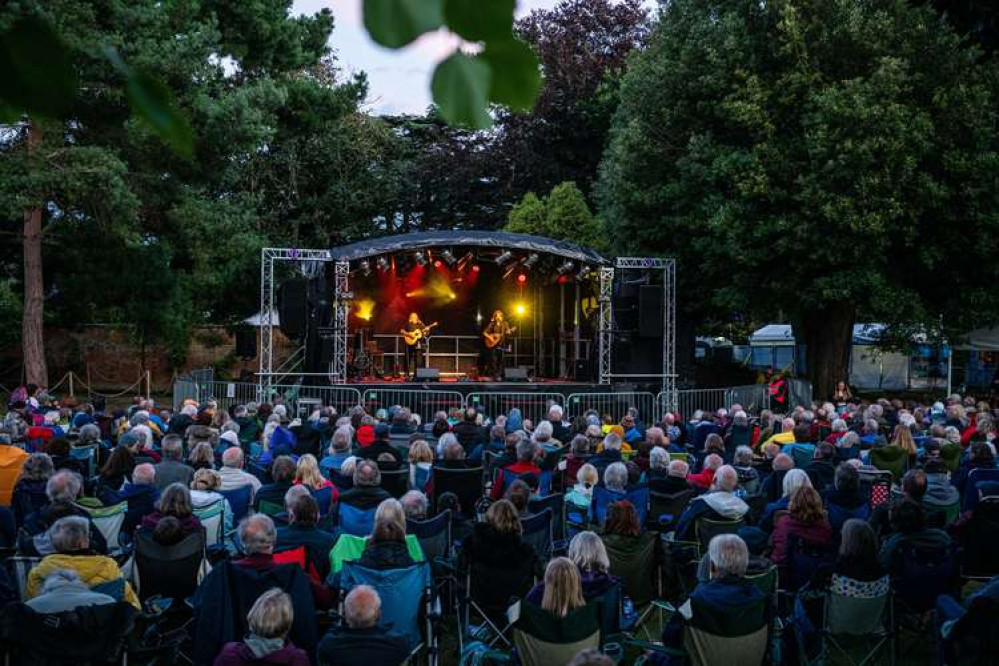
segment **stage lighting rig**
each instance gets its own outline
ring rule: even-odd
[[[427,265],[427,260],[422,251],[415,251],[413,254],[415,260],[418,265],[423,266]]]
[[[508,262],[513,259],[513,254],[509,251],[503,251],[495,260],[496,264],[501,267]]]
[[[446,262],[449,267],[453,267],[457,261],[456,257],[453,254],[449,249],[445,249],[444,251],[440,253],[441,258]]]
[[[566,261],[557,268],[558,275],[566,275],[571,272],[574,268],[574,263],[571,261]]]
[[[523,267],[528,270],[531,270],[537,263],[540,259],[540,256],[536,253],[532,253],[523,263]]]
[[[576,281],[581,281],[585,279],[592,271],[591,267],[584,264],[576,276]]]

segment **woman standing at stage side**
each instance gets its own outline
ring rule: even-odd
[[[506,337],[514,332],[517,328],[509,326],[502,311],[497,309],[493,314],[488,325],[483,332],[483,336],[487,351],[489,362],[489,371],[497,381],[501,380],[504,366],[504,361]]]

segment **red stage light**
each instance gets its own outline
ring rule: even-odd
[[[478,273],[480,269],[479,265],[476,264],[471,266],[471,271],[477,273]]]
[[[442,261],[440,260],[435,260],[434,263],[435,268],[440,269],[443,265]]]
[[[523,284],[527,282],[527,275],[523,273],[517,275],[517,281],[521,284]]]

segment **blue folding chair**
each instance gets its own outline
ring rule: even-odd
[[[320,489],[311,491],[311,493],[317,502],[320,516],[325,516],[329,514],[331,509],[333,492],[332,487],[327,486]]]
[[[553,514],[553,536],[556,541],[562,541],[566,539],[565,530],[565,496],[561,493],[558,493],[545,496],[532,498],[529,502],[528,511],[532,514],[539,513],[546,509],[550,509]]]
[[[590,513],[589,518],[591,525],[602,526],[606,518],[609,505],[615,502],[626,500],[633,504],[638,516],[639,523],[644,525],[647,519],[650,495],[647,486],[626,492],[612,490],[602,486],[596,486],[593,491],[590,507]]]
[[[347,504],[338,503],[338,523],[340,533],[350,534],[356,536],[365,537],[372,533],[374,523],[375,515],[377,508],[363,509]]]
[[[227,499],[232,510],[234,527],[248,514],[250,508],[253,490],[252,486],[248,485],[231,490],[221,490],[217,492]]]
[[[521,519],[523,541],[531,546],[540,561],[545,562],[551,558],[554,549],[553,528],[553,514],[551,508],[547,508],[537,514]]]
[[[979,486],[988,482],[999,483],[999,469],[976,468],[970,471],[968,475],[964,492],[962,499],[962,511],[970,511],[974,509],[978,502],[981,494]]]
[[[429,664],[436,664],[437,644],[433,621],[440,613],[434,608],[433,583],[430,565],[425,561],[406,568],[379,570],[370,569],[349,561],[344,563],[340,576],[341,599],[357,585],[367,585],[376,589],[381,600],[381,611],[380,624],[406,636],[413,654],[426,650]]]

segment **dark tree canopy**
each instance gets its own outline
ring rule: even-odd
[[[976,48],[968,48],[934,11],[896,0],[872,3],[838,0],[758,2],[753,0],[677,0],[666,5],[648,48],[630,62],[600,182],[601,211],[611,234],[625,247],[680,256],[680,293],[689,317],[727,317],[733,312],[774,314],[781,310],[793,318],[808,348],[808,366],[820,396],[845,374],[851,326],[862,306],[866,314],[893,323],[942,322],[949,332],[996,320],[997,304],[989,295],[999,273],[994,258],[999,219],[996,69]]]

